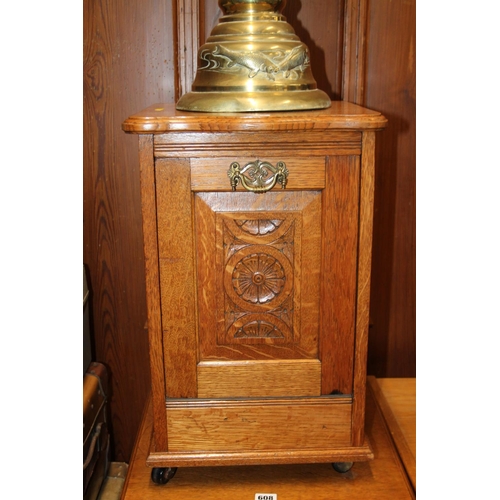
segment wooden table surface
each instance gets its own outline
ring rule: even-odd
[[[122,500],[154,500],[158,499],[181,500],[254,500],[256,493],[276,493],[278,500],[298,500],[313,499],[317,500],[346,499],[380,500],[387,499],[394,500],[415,499],[415,494],[404,467],[397,452],[380,408],[374,397],[373,384],[369,382],[367,393],[366,429],[375,457],[373,461],[355,463],[349,472],[342,474],[335,472],[330,464],[287,465],[222,467],[205,467],[179,468],[175,476],[165,485],[155,485],[150,479],[151,469],[145,465],[152,429],[151,406],[147,407],[129,466],[126,483],[122,493]]]
[[[386,422],[401,460],[404,465],[413,487],[416,491],[416,378],[380,378],[368,377],[368,383],[374,394],[377,402]]]

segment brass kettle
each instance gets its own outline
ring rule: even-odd
[[[237,112],[303,110],[328,108],[332,103],[326,93],[318,89],[311,70],[309,51],[280,12],[287,0],[218,0],[223,15],[203,46],[198,50],[197,72],[191,91],[182,96],[175,107],[180,110],[207,112]]]

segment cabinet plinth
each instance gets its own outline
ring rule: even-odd
[[[123,122],[123,130],[139,135],[143,224],[154,429],[148,464],[154,467],[364,461],[374,457],[364,435],[364,418],[373,206],[375,133],[387,123],[379,113],[345,102],[333,102],[331,108],[318,111],[275,113],[213,114],[176,111],[173,104],[157,104]]]

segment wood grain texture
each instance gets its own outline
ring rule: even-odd
[[[364,445],[356,448],[351,446],[332,448],[303,450],[290,449],[266,451],[267,450],[249,451],[191,452],[175,452],[151,453],[147,456],[146,465],[154,467],[166,467],[170,466],[181,467],[194,467],[227,466],[293,464],[329,463],[338,462],[362,462],[374,459],[373,452],[367,439]]]
[[[365,97],[364,105],[380,111],[389,119],[387,129],[377,136],[375,194],[371,323],[368,372],[379,377],[415,377],[416,371],[416,52],[416,0],[400,2],[382,0],[370,3],[367,42]]]
[[[158,232],[156,213],[156,197],[155,174],[153,152],[153,135],[144,135],[139,137],[141,176],[141,188],[143,228],[146,284],[148,292],[146,297],[147,305],[147,317],[151,379],[151,389],[153,405],[153,413],[160,424],[156,432],[156,441],[163,446],[167,446],[166,419],[163,410],[165,398],[165,390],[164,361],[161,309],[160,286],[160,274],[157,236]]]
[[[144,329],[146,314],[144,263],[142,240],[137,138],[125,135],[120,129],[121,122],[133,112],[159,100],[173,100],[172,48],[164,41],[171,25],[170,2],[153,0],[136,1],[112,0],[88,0],[83,3],[83,132],[84,136],[83,181],[83,258],[89,273],[91,319],[96,361],[104,363],[110,371],[110,390],[109,405],[113,447],[111,459],[127,462],[133,445],[133,437],[140,424],[140,411],[150,387],[147,334]]]
[[[374,177],[375,132],[368,131],[363,133],[363,148],[361,164],[360,190],[359,227],[359,240],[357,278],[357,296],[355,350],[354,367],[354,378],[353,387],[354,391],[353,410],[353,444],[358,445],[364,441],[364,425],[366,382],[367,350],[368,342],[370,296],[373,219]]]
[[[318,348],[318,323],[319,261],[320,223],[319,219],[320,199],[318,192],[289,192],[279,189],[260,196],[250,192],[238,193],[199,193],[195,196],[198,261],[197,268],[198,289],[200,360],[286,359],[317,358]],[[286,219],[289,212],[294,213],[296,229],[294,241],[297,245],[294,257],[296,267],[293,272],[294,301],[297,312],[294,318],[293,341],[289,339],[283,342],[237,343],[224,342],[219,330],[224,328],[224,285],[222,281],[222,263],[220,263],[222,249],[222,235],[218,234],[223,229],[222,221],[218,224],[216,219],[232,213],[236,219],[241,214],[253,219],[270,217]],[[309,256],[308,279],[303,284],[301,276],[307,271],[300,264],[301,252]]]
[[[342,83],[343,31],[344,1],[340,0],[316,0],[298,1],[287,1],[282,13],[286,16],[288,22],[293,28],[300,40],[307,45],[311,59],[311,68],[319,89],[323,90],[333,99],[340,100]],[[328,18],[328,22],[320,21]]]
[[[129,467],[125,485],[121,500],[161,500],[167,495],[170,500],[203,500],[251,498],[258,492],[277,493],[278,499],[295,500],[303,500],[307,498],[322,500],[340,500],[357,498],[371,500],[403,500],[415,498],[393,445],[381,414],[369,392],[367,399],[367,433],[374,451],[375,459],[371,461],[356,462],[350,472],[343,474],[334,473],[327,456],[323,463],[296,465],[281,465],[221,467],[189,467],[179,468],[174,478],[165,486],[157,486],[150,480],[151,470],[146,464],[152,427],[151,412],[146,408],[143,422]]]
[[[182,95],[191,90],[192,83],[195,77],[198,59],[197,54],[200,43],[199,33],[200,31],[200,4],[199,0],[173,0],[176,6],[175,11],[175,20],[177,28],[176,37],[176,45],[177,49],[176,54],[177,82],[175,99],[178,100]]]
[[[169,452],[246,452],[260,450],[272,451],[279,450],[295,451],[296,455],[300,455],[301,450],[309,450],[331,448],[345,448],[351,444],[351,432],[350,425],[351,405],[346,402],[335,403],[316,399],[310,400],[302,399],[292,401],[261,404],[259,402],[221,405],[217,403],[193,406],[189,405],[170,408],[167,404],[167,412],[169,443]]]
[[[152,216],[158,219],[158,241],[160,265],[160,276],[163,340],[164,363],[166,386],[166,395],[170,397],[196,397],[197,393],[196,371],[197,355],[196,306],[195,301],[196,293],[192,212],[192,197],[190,189],[190,168],[188,160],[176,160],[158,159],[156,163],[157,212]]]
[[[291,131],[272,130],[273,133],[254,131],[238,135],[240,140],[236,141],[235,132],[224,132],[196,131],[182,133],[174,132],[158,135],[155,140],[155,157],[211,158],[216,152],[223,156],[231,156],[237,158],[252,157],[257,159],[265,149],[265,156],[278,152],[282,155],[293,156],[297,158],[308,157],[313,153],[318,156],[331,154],[338,155],[360,154],[361,142],[361,134],[357,131],[342,133],[320,129],[312,133],[306,129],[309,133],[304,135],[301,141],[303,146],[307,144],[308,148],[299,148]],[[330,148],[335,143],[335,149]]]
[[[368,0],[346,0],[343,22],[344,36],[343,50],[342,89],[342,100],[359,104],[364,104],[365,78],[366,50],[366,44],[368,12]]]
[[[385,378],[377,379],[370,375],[368,382],[386,422],[390,433],[412,485],[416,492],[416,378]]]
[[[326,187],[323,193],[322,216],[322,232],[324,236],[322,241],[321,288],[321,317],[320,358],[322,362],[322,394],[329,394],[333,391],[338,391],[344,394],[351,394],[353,390],[353,376],[356,294],[356,281],[358,229],[359,181],[359,157],[329,157],[327,162]]]
[[[342,108],[356,111],[356,130],[362,130],[361,155],[335,155],[352,133],[353,123],[331,115],[309,130],[310,113],[289,113],[282,121],[274,114],[259,121],[281,133],[288,129],[289,141],[304,142],[296,151],[310,152],[309,173],[325,175],[323,191],[274,189],[260,196],[250,192],[204,191],[192,193],[191,173],[194,163],[202,186],[213,178],[212,169],[203,170],[202,164],[214,165],[218,171],[229,157],[224,150],[226,129],[211,133],[207,148],[213,148],[213,158],[159,158],[155,159],[158,238],[166,396],[192,399],[167,400],[167,446],[155,439],[149,462],[196,465],[212,454],[213,463],[230,464],[272,460],[272,454],[260,459],[250,455],[256,450],[281,452],[274,461],[311,461],[344,456],[347,449],[351,456],[367,459],[372,455],[363,437],[373,202],[375,129],[372,112],[356,106]],[[155,136],[164,146],[170,133],[179,144],[180,133],[169,126],[173,121],[182,127],[179,114],[161,111],[155,119],[159,128],[173,131]],[[262,134],[244,129],[245,116],[233,122],[232,144],[242,144]],[[189,117],[184,118],[192,129],[182,133],[195,143],[205,143],[205,125],[196,128]],[[324,133],[326,159],[313,148],[318,130]],[[322,394],[352,394],[352,405],[345,396],[319,397],[320,381]],[[279,445],[273,438],[288,423],[287,437],[280,436]],[[207,398],[236,397],[234,402],[208,401]],[[269,397],[283,398],[294,396],[294,400],[270,402]],[[217,126],[223,117],[210,117],[210,126]],[[325,139],[334,122],[332,143]],[[377,122],[381,128],[386,120],[379,115]],[[258,151],[266,153],[268,144],[263,144]],[[342,137],[341,127],[345,127],[347,137]],[[164,426],[164,419],[154,425]],[[199,123],[207,121],[200,115]]]
[[[212,362],[205,361],[198,364],[198,398],[218,398],[241,397],[243,388],[245,395],[249,397],[294,396],[319,396],[321,392],[321,363],[317,360],[297,360],[281,361],[258,360],[252,361]]]
[[[125,132],[161,134],[167,132],[212,131],[216,132],[249,131],[261,132],[268,131],[332,130],[340,129],[348,131],[366,129],[382,129],[386,123],[386,119],[378,112],[345,101],[333,101],[330,108],[320,110],[304,111],[297,113],[283,112],[263,113],[223,113],[225,114],[181,111],[175,109],[175,105],[171,103],[157,103],[127,118],[121,126]]]
[[[280,161],[284,162],[289,173],[285,190],[319,190],[325,187],[325,157],[311,157],[305,158],[294,156],[275,156],[275,152],[260,151],[260,159],[255,156],[238,157],[237,160],[241,168],[257,159],[268,162],[275,166]],[[196,191],[227,191],[231,189],[228,173],[230,165],[235,161],[235,156],[221,158],[192,158],[191,163],[191,190]],[[238,184],[236,191],[245,191],[244,187]]]

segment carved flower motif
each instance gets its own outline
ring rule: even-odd
[[[255,253],[247,256],[238,262],[234,268],[232,278],[233,285],[235,292],[244,300],[256,304],[263,304],[268,302],[275,298],[281,291],[285,284],[286,278],[284,270],[279,261],[270,255],[263,253]]]
[[[275,220],[257,219],[255,220],[235,220],[236,224],[243,230],[248,233],[254,235],[265,235],[273,232],[282,225],[283,220]]]
[[[282,332],[277,328],[277,326],[265,321],[260,320],[250,322],[244,325],[235,333],[234,338],[283,338],[284,336]]]

